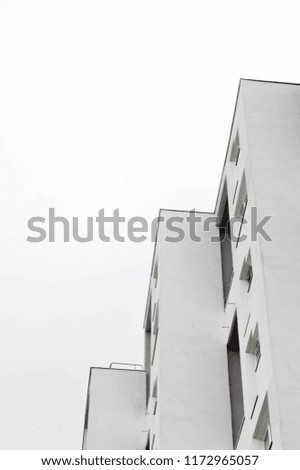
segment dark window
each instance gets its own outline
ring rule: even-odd
[[[153,274],[153,278],[155,281],[155,287],[157,287],[158,279],[158,260],[157,258],[155,265]]]
[[[241,180],[239,192],[236,204],[234,215],[236,218],[240,220],[240,225],[238,234],[237,238],[236,247],[238,246],[242,230],[243,225],[246,223],[245,216],[246,211],[248,203],[248,196],[246,184],[245,172],[244,172]]]
[[[89,408],[90,396],[89,391],[87,395],[86,408],[85,413],[84,426],[84,430],[87,430],[88,428],[88,424]]]
[[[244,218],[248,202],[248,197],[247,193],[246,193],[243,199],[240,211],[240,216],[241,216],[243,220]]]
[[[153,321],[153,330],[152,332],[153,334],[151,338],[151,342],[153,342],[152,351],[152,355],[151,364],[152,366],[154,362],[156,349],[158,336],[159,328],[158,329],[159,319],[159,312],[158,303],[156,304],[155,315]]]
[[[157,329],[153,336],[154,339],[154,343],[152,353],[151,365],[153,365],[155,357],[155,355],[157,344],[158,334],[159,330]]]
[[[247,292],[249,292],[252,284],[253,278],[253,270],[251,254],[250,249],[246,258],[245,256],[245,258],[242,267],[240,277],[241,280],[246,281],[247,285]]]
[[[258,395],[257,395],[254,402],[253,408],[251,414],[250,419],[252,419],[255,411],[258,399]]]
[[[248,269],[247,276],[248,287],[247,291],[249,292],[250,290],[253,278],[253,269],[251,264]]]
[[[254,332],[251,331],[248,342],[246,350],[246,352],[254,355],[255,359],[255,371],[257,370],[260,362],[261,356],[261,348],[259,336],[258,325],[256,325]]]
[[[263,445],[265,450],[271,450],[272,448],[272,444],[273,444],[272,440],[272,436],[270,424],[269,424],[266,431],[265,435],[263,439]]]
[[[235,314],[235,317],[227,346],[228,367],[229,377],[230,396],[232,425],[233,445],[236,449],[244,420],[244,408],[243,395],[242,380],[240,356],[240,349],[238,331],[238,326],[237,317]]]
[[[233,199],[232,203],[234,203],[237,192],[238,185],[238,181],[236,181],[236,183],[234,193]]]
[[[145,358],[145,367],[144,365],[146,372],[146,384],[147,404],[148,402],[150,390],[150,383],[151,363],[151,349],[150,351],[151,345],[151,330],[149,331],[146,330],[145,333],[145,343],[144,341],[145,347],[145,354],[144,352]]]
[[[262,441],[262,447],[267,450],[271,450],[272,448],[273,442],[270,422],[270,418],[268,402],[268,395],[266,395],[262,405],[253,437],[257,439]]]
[[[239,134],[237,131],[235,138],[232,143],[230,155],[230,161],[234,162],[236,166],[238,164],[240,153],[240,148],[241,150],[240,143]]]
[[[240,208],[240,212],[237,216],[238,218],[239,216],[241,221],[240,224],[239,231],[237,239],[236,248],[238,245],[240,240],[243,224],[245,223],[244,218],[245,220],[245,214],[247,207],[248,201],[248,197],[246,193],[245,195],[242,204]]]
[[[150,432],[148,432],[147,441],[146,440],[145,450],[150,450]]]
[[[237,150],[236,155],[235,165],[237,166],[238,164],[240,153],[240,146]]]
[[[255,350],[256,363],[255,370],[257,371],[261,357],[261,351],[260,342],[258,338],[256,345]]]
[[[221,248],[222,268],[223,288],[224,300],[224,304],[226,304],[232,282],[233,272],[232,250],[231,243],[231,232],[229,216],[229,211],[227,194],[226,192],[226,197],[225,204],[220,225],[219,229],[220,231],[220,242]]]
[[[147,373],[146,376],[146,383],[147,405],[148,403],[150,391],[150,384],[151,362],[151,340],[152,328],[151,319],[152,303],[151,298],[150,296],[148,307],[145,327],[145,331],[144,352],[144,367]]]

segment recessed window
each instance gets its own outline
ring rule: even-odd
[[[157,378],[156,378],[154,383],[152,393],[152,397],[154,398],[153,415],[156,415],[158,403],[158,387]]]
[[[260,440],[262,448],[266,450],[270,450],[272,448],[273,442],[272,434],[271,429],[269,409],[268,400],[268,396],[267,393],[263,402],[257,423],[253,436],[253,438]]]
[[[88,391],[87,397],[86,406],[84,422],[84,430],[87,430],[88,428],[88,424],[89,408],[90,398],[90,394]]]
[[[147,403],[148,403],[150,392],[150,385],[151,363],[151,348],[152,326],[151,316],[152,308],[152,304],[151,297],[149,297],[147,312],[144,326],[145,330],[144,353],[144,366],[147,373],[146,374],[146,383]]]
[[[255,399],[251,414],[250,419],[252,419],[255,411],[259,396],[258,398],[258,394]]]
[[[243,426],[244,420],[244,407],[243,392],[242,379],[240,355],[240,349],[237,314],[235,314],[227,347],[228,368],[230,396],[233,443],[234,450],[236,449]]]
[[[237,192],[238,184],[240,182],[236,181],[235,190],[234,189],[234,194],[232,202],[234,204]]]
[[[251,316],[251,311],[248,315],[248,316],[244,332],[244,337],[245,337],[247,332]]]
[[[248,197],[247,193],[246,193],[243,198],[240,209],[240,218],[241,216],[243,220],[244,218],[248,202]]]
[[[158,308],[158,302],[159,301],[155,302],[153,309],[152,317],[152,321],[154,321],[154,319],[155,319]]]
[[[158,279],[158,259],[156,259],[156,260],[153,273],[153,278],[155,282],[155,287],[157,287]]]
[[[153,334],[156,335],[158,330],[159,318],[159,305],[157,301],[156,305],[153,318]]]
[[[242,217],[244,216],[247,205],[248,199],[246,182],[245,173],[243,173],[239,190],[238,197],[236,204],[235,211],[234,213],[235,217]]]
[[[155,335],[154,336],[154,343],[152,351],[152,356],[151,365],[155,364],[154,363],[155,356],[156,350],[157,345],[158,333],[159,330],[157,328],[157,331]]]
[[[242,228],[245,223],[245,215],[248,203],[248,196],[246,184],[245,173],[243,173],[238,196],[235,208],[234,217],[240,220],[239,233],[238,233],[236,246],[238,246],[239,241],[240,239]]]
[[[247,277],[248,289],[247,289],[249,293],[249,289],[250,290],[253,278],[253,269],[251,264],[250,263],[248,270]]]
[[[145,450],[150,450],[150,432],[149,430],[146,443],[145,448]]]
[[[225,182],[223,193],[221,200],[221,205],[219,219],[220,244],[221,250],[222,271],[223,287],[224,301],[224,305],[226,305],[230,290],[232,282],[233,276],[233,262],[232,258],[231,237],[231,232],[228,199],[227,186]]]
[[[153,334],[151,340],[153,345],[152,348],[152,354],[151,365],[153,365],[155,357],[155,355],[157,344],[158,335],[159,329],[159,315],[158,304],[156,310],[156,311],[153,323],[153,328],[152,332]]]
[[[240,140],[238,130],[232,144],[230,154],[230,161],[234,163],[236,165],[238,164],[240,153],[241,148],[240,147]]]
[[[157,398],[158,392],[157,394],[158,389],[157,384],[157,378],[156,378],[153,386],[152,395],[153,398]]]
[[[256,359],[256,370],[257,370],[261,357],[261,351],[259,338],[256,343],[255,352],[254,352]]]
[[[253,332],[251,331],[248,342],[246,350],[247,353],[252,354],[254,355],[255,359],[255,370],[257,370],[261,357],[261,350],[259,334],[258,326],[257,324]]]
[[[245,258],[242,267],[240,277],[241,280],[246,281],[247,285],[247,292],[249,292],[252,284],[253,278],[253,271],[251,255],[250,249],[246,258],[245,256]]]
[[[271,428],[270,424],[269,424],[266,431],[263,441],[264,449],[266,450],[270,450],[272,447],[272,437]]]

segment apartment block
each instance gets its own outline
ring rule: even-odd
[[[300,204],[300,85],[241,79],[238,92],[216,207],[213,213],[161,210],[155,246],[144,322],[145,336],[145,363],[142,367],[126,365],[91,370],[87,402],[83,449],[300,449],[300,287]]]

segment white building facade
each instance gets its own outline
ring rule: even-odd
[[[93,369],[89,385],[83,449],[300,449],[300,290],[298,286],[300,277],[300,208],[298,201],[300,194],[300,85],[241,80],[215,212],[211,214],[161,210],[153,261],[144,325],[145,331],[145,363],[142,370],[101,369],[100,373]],[[122,416],[121,425],[117,423],[117,416]]]

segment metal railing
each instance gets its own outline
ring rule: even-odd
[[[126,367],[127,369],[129,368],[133,370],[143,370],[143,366],[140,364],[131,363],[121,362],[112,362],[111,364],[110,362],[109,368],[119,368],[114,366],[128,366],[123,368],[125,369]]]

